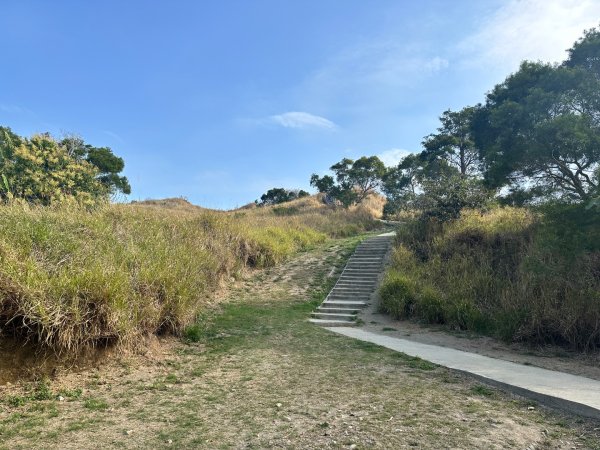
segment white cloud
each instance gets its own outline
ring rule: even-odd
[[[449,62],[447,59],[437,56],[425,62],[423,66],[428,72],[433,73],[438,72],[449,67]]]
[[[409,150],[393,148],[393,149],[388,150],[376,155],[387,167],[393,167],[397,165],[402,159],[413,152],[409,151]]]
[[[3,112],[10,114],[32,114],[32,111],[26,108],[20,106],[8,104],[0,104],[0,111]]]
[[[539,60],[551,62],[559,62],[565,59],[567,55],[566,51],[583,34],[583,30],[598,25],[600,18],[600,2],[596,0],[510,0],[489,15],[482,18],[476,32],[462,41],[458,46],[459,52],[466,56],[466,65],[483,65],[497,67],[503,72],[516,70],[522,60]]]
[[[121,136],[114,132],[109,130],[103,130],[103,133],[109,136],[115,140],[121,143],[124,143],[124,139]]]
[[[335,123],[323,117],[304,112],[293,111],[271,116],[268,118],[272,122],[287,128],[294,128],[298,129],[303,128],[313,128],[334,129],[337,127]]]
[[[424,76],[432,75],[446,69],[449,65],[449,60],[440,56],[428,56],[423,48],[395,39],[375,39],[368,42],[362,42],[346,49],[333,57],[308,80],[309,87],[316,86],[324,86],[328,89],[343,88],[358,88],[375,84],[386,88],[410,84]]]

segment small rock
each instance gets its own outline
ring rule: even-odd
[[[290,422],[292,421],[291,417],[285,417],[286,420]]]
[[[348,448],[352,449],[352,450],[357,448],[357,445],[355,444],[353,444]]]
[[[125,434],[129,436],[129,435],[133,434],[133,430],[127,430],[126,429]]]
[[[62,396],[60,394],[57,398],[58,401],[61,402],[65,401],[65,398]]]
[[[170,438],[167,442],[167,444],[171,445],[173,442]]]
[[[282,407],[282,403],[277,403],[276,406],[277,408],[281,408]]]
[[[529,405],[528,410],[532,411],[535,410],[535,407],[531,406],[530,407]]]

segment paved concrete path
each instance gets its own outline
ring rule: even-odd
[[[584,416],[600,419],[600,381],[594,380],[579,376],[528,366],[449,348],[415,342],[383,335],[355,328],[344,327],[326,328],[327,330],[350,337],[372,343],[472,375],[488,383],[536,400],[544,404]]]

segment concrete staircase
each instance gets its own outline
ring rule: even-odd
[[[390,248],[394,233],[387,233],[367,239],[360,244],[348,261],[337,283],[324,301],[311,315],[310,322],[324,326],[355,326],[358,312],[368,304],[378,285],[385,258]]]

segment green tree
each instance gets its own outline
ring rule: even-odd
[[[415,202],[418,197],[420,186],[420,182],[423,178],[424,170],[424,163],[420,156],[415,154],[410,154],[403,158],[396,167],[388,169],[382,179],[382,190],[386,197],[387,201],[383,211],[387,215],[395,213],[401,210],[407,210],[415,208]]]
[[[473,129],[476,142],[481,149],[486,165],[485,179],[492,186],[532,186],[548,195],[569,200],[586,201],[598,190],[598,164],[600,160],[600,79],[583,67],[556,66],[540,63],[524,62],[518,71],[493,89],[487,96],[486,104],[479,108],[473,121]]]
[[[457,112],[449,110],[444,111],[440,118],[441,126],[437,129],[437,133],[428,135],[422,143],[424,149],[420,157],[429,163],[442,162],[451,167],[457,169],[460,175],[464,177],[480,173],[481,165],[479,154],[472,136],[471,125],[476,107],[466,107]]]
[[[356,203],[360,203],[367,197],[376,191],[381,185],[382,179],[385,174],[386,170],[385,166],[377,156],[362,157],[355,161],[351,159],[345,158],[330,167],[330,170],[334,173],[334,177],[327,175],[320,177],[316,174],[312,174],[310,184],[327,195],[329,199],[336,201],[347,207]]]
[[[90,204],[106,196],[107,192],[105,187],[97,179],[97,169],[89,162],[72,158],[64,147],[46,134],[42,134],[20,140],[19,145],[13,148],[11,158],[3,161],[2,170],[3,180],[8,191],[3,193],[3,197],[13,197],[22,198],[28,201],[48,205],[55,202],[73,198],[84,204]]]
[[[261,196],[260,201],[256,201],[257,204],[261,206],[272,205],[288,202],[296,199],[305,197],[310,195],[309,193],[303,190],[289,190],[282,188],[272,188],[265,193]]]
[[[73,198],[81,203],[90,204],[117,192],[130,193],[131,189],[126,178],[118,174],[124,169],[123,159],[115,156],[109,148],[103,147],[96,148],[87,144],[79,137],[71,136],[58,141],[47,133],[35,135],[28,139],[20,137],[6,127],[0,127],[0,198],[15,197],[46,205],[55,202]]]
[[[66,148],[68,153],[74,158],[78,160],[84,160],[95,166],[98,170],[97,178],[108,190],[112,194],[120,192],[124,194],[131,194],[131,187],[126,177],[119,175],[124,169],[124,160],[120,157],[116,156],[109,147],[94,147],[86,143],[78,136],[73,135],[63,138],[60,143]]]
[[[434,218],[442,222],[459,218],[463,209],[468,208],[481,208],[490,200],[492,191],[488,191],[480,180],[470,177],[466,177],[459,175],[454,175],[436,180],[430,179],[424,179],[422,182],[423,193],[417,198],[417,205],[421,212],[421,219]]]

